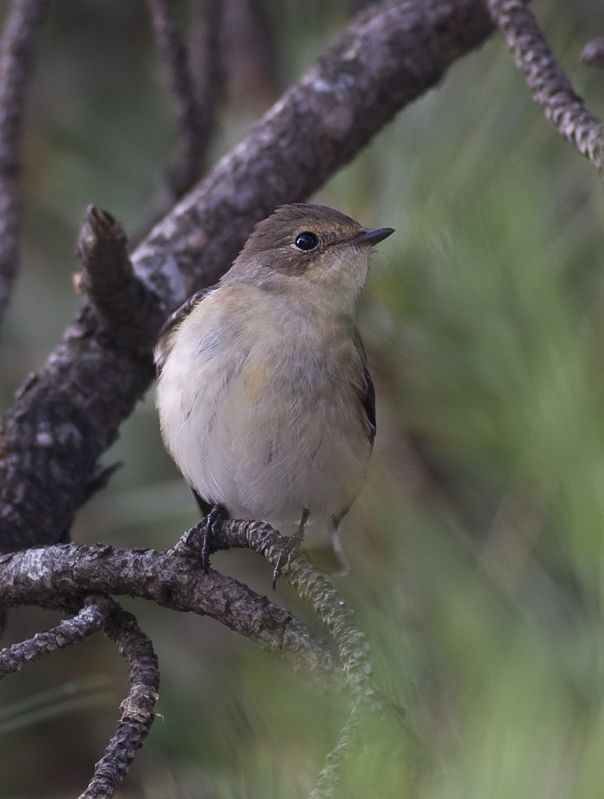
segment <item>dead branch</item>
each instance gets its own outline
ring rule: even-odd
[[[263,649],[279,654],[294,668],[303,668],[326,675],[335,669],[333,657],[324,643],[290,613],[276,606],[241,583],[212,570],[205,574],[197,555],[172,549],[161,552],[152,549],[128,550],[99,544],[88,546],[69,544],[37,549],[29,549],[0,557],[0,605],[7,607],[30,605],[51,608],[63,607],[66,600],[73,601],[86,593],[120,595],[144,598],[170,609],[207,615],[253,641]]]
[[[138,750],[142,745],[155,718],[154,708],[159,696],[159,671],[157,659],[150,640],[140,629],[133,615],[116,606],[104,626],[105,633],[116,645],[121,655],[128,661],[129,693],[120,706],[122,713],[116,732],[109,742],[101,759],[96,763],[93,776],[86,790],[80,795],[79,799],[109,799],[124,778]]]
[[[6,19],[0,42],[0,320],[9,302],[13,283],[18,269],[20,221],[20,175],[21,167],[19,150],[26,97],[29,86],[37,37],[47,5],[47,0],[13,0]]]
[[[35,635],[29,640],[13,644],[0,652],[0,679],[10,673],[20,671],[23,666],[57,650],[74,644],[100,629],[103,625],[113,607],[112,603],[105,597],[97,597],[92,595],[87,598],[82,607],[74,617],[63,620],[55,627]]]
[[[534,100],[543,110],[547,118],[559,134],[572,144],[599,170],[604,169],[604,127],[601,121],[588,110],[583,101],[575,92],[568,78],[558,65],[532,13],[523,0],[486,0],[491,16],[502,32],[519,68],[523,73]]]
[[[304,199],[359,150],[399,110],[436,83],[454,60],[479,45],[493,28],[481,0],[417,0],[402,2],[388,0],[363,11],[299,82],[293,85],[247,136],[151,233],[131,258],[136,273],[171,311],[196,289],[213,284],[230,263],[255,224],[280,203]],[[4,418],[0,439],[0,551],[62,541],[70,528],[75,511],[89,495],[100,456],[115,439],[121,422],[127,417],[153,378],[151,355],[124,346],[106,334],[89,308],[84,308],[42,368],[28,378]]]
[[[82,288],[107,332],[122,342],[143,349],[153,345],[157,329],[165,317],[165,312],[156,294],[136,277],[127,250],[127,241],[122,226],[107,212],[89,205],[85,212],[76,248],[82,267]]]
[[[154,721],[154,707],[158,698],[159,672],[157,661],[151,642],[139,629],[134,617],[122,609],[107,595],[89,595],[73,618],[64,619],[55,627],[29,639],[6,648],[0,652],[0,678],[19,670],[27,663],[37,660],[44,655],[73,644],[101,629],[117,646],[119,652],[128,661],[129,675],[129,688],[127,698],[121,703],[122,715],[116,732],[110,741],[101,760],[96,764],[93,777],[80,799],[109,799],[122,780]],[[79,603],[69,599],[56,603],[64,607]]]
[[[197,87],[196,91],[200,108],[202,109],[201,134],[198,144],[199,158],[202,170],[206,162],[209,146],[216,127],[219,108],[225,89],[225,80],[222,43],[224,0],[191,0],[192,21],[191,26],[192,30],[189,49],[192,74]]]
[[[123,594],[150,599],[166,607],[208,615],[256,642],[261,647],[282,655],[296,669],[305,667],[326,677],[334,673],[334,663],[327,647],[290,614],[279,609],[243,585],[212,570],[205,574],[199,556],[203,527],[201,523],[183,535],[176,545],[167,551],[116,549],[107,545],[79,546],[72,544],[7,554],[0,558],[0,603],[7,607],[32,603],[44,607],[63,607],[89,592],[93,609],[99,594]],[[284,575],[301,598],[309,602],[335,642],[346,683],[351,712],[339,741],[328,757],[312,795],[317,799],[331,798],[343,775],[343,764],[352,751],[360,721],[367,712],[378,715],[386,723],[396,722],[391,731],[404,741],[414,776],[424,772],[426,759],[421,745],[404,721],[401,711],[383,700],[373,680],[367,641],[355,624],[352,612],[339,597],[330,582],[312,567],[303,556],[292,556],[284,567]],[[150,679],[139,681],[131,675],[131,691],[143,704],[142,716],[124,716],[84,797],[109,797],[124,775],[152,720],[152,709],[158,686]],[[212,551],[236,547],[250,548],[264,556],[275,568],[284,546],[284,538],[266,523],[231,520],[224,522],[212,540]],[[116,634],[111,632],[116,618],[124,619],[123,612],[101,606],[97,616],[80,635],[102,626],[116,641],[136,624],[129,615]],[[157,665],[146,638],[138,645],[136,668]],[[46,643],[37,648],[43,652],[55,649],[58,627],[40,639]],[[13,647],[0,654],[0,666],[10,656]],[[75,633],[70,634],[70,643],[78,639]],[[16,646],[31,647],[31,641]]]
[[[173,201],[183,193],[198,177],[200,164],[198,142],[201,136],[203,112],[199,105],[190,66],[186,47],[174,13],[174,6],[167,0],[148,0],[151,19],[159,52],[165,64],[170,86],[176,103],[177,121],[181,139],[181,152],[169,175],[169,183]]]
[[[209,147],[215,130],[219,104],[224,92],[224,74],[221,36],[223,19],[223,0],[191,0],[191,40],[189,49],[177,23],[172,5],[164,0],[147,0],[158,49],[167,73],[168,82],[175,99],[179,143],[175,154],[167,168],[166,183],[150,202],[132,239],[137,244],[185,192],[190,189],[199,178],[206,164]]]

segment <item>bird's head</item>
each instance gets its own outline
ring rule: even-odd
[[[280,206],[274,213],[258,224],[223,281],[245,280],[265,288],[277,291],[336,293],[342,301],[354,304],[366,280],[369,256],[373,246],[393,233],[393,228],[365,229],[353,219],[338,211],[322,205],[298,203]]]

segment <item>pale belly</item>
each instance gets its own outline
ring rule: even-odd
[[[356,387],[342,372],[341,364],[330,361],[329,354],[310,356],[303,350],[284,359],[283,352],[289,351],[282,341],[276,350],[257,341],[250,347],[202,350],[183,347],[167,361],[158,388],[158,404],[163,436],[169,450],[190,485],[207,501],[224,505],[233,517],[266,520],[286,534],[293,532],[305,507],[311,512],[306,539],[312,543],[313,533],[322,538],[333,529],[332,519],[344,513],[356,497],[365,473],[371,449]],[[345,347],[335,348],[336,355],[345,359],[345,373],[356,354]]]

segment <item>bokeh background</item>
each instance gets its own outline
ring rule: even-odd
[[[604,282],[604,191],[594,169],[554,135],[535,106],[498,36],[454,66],[438,88],[407,109],[315,197],[373,226],[394,226],[398,233],[378,248],[359,318],[378,392],[378,434],[368,482],[347,523],[344,545],[352,571],[336,583],[370,638],[377,677],[386,695],[405,706],[408,720],[426,742],[438,768],[417,794],[428,799],[588,798],[604,796]],[[160,69],[143,1],[66,0],[51,5],[30,99],[25,140],[25,217],[22,270],[0,340],[1,398],[6,405],[24,376],[41,364],[81,301],[72,288],[75,235],[84,205],[95,201],[136,231],[175,143],[173,105]],[[212,621],[129,601],[155,645],[163,671],[159,719],[119,795],[124,799],[279,798],[304,796],[337,736],[345,709],[336,692],[322,693],[305,678]],[[73,797],[82,789],[115,724],[125,684],[125,668],[110,644],[97,637],[4,681],[0,687],[0,796],[9,799]],[[105,460],[124,462],[106,490],[80,512],[73,533],[75,540],[164,547],[197,518],[191,496],[161,446],[152,393],[123,426],[121,438]],[[299,75],[345,23],[354,2],[268,1],[272,45],[269,70],[243,39],[225,50],[230,87],[210,156],[213,160],[235,143],[284,86]],[[595,112],[604,113],[604,72],[588,71],[577,59],[585,42],[604,31],[604,6],[595,0],[540,2],[533,5],[561,62]],[[376,750],[354,761],[346,796],[404,796],[404,781]],[[216,555],[215,565],[270,593],[270,569],[249,552]],[[22,609],[11,614],[8,639],[19,640],[54,621],[51,614]],[[282,582],[275,598],[314,623]]]

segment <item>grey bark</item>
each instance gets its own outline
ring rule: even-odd
[[[79,799],[110,799],[123,780],[138,750],[142,745],[155,718],[154,708],[159,696],[159,671],[157,659],[150,640],[139,628],[134,617],[116,605],[104,626],[104,632],[116,645],[120,653],[128,662],[128,694],[120,706],[122,713],[115,733],[109,742],[102,757],[95,765],[93,777]]]
[[[326,644],[287,611],[279,608],[241,583],[212,570],[205,574],[197,555],[176,548],[161,553],[151,549],[131,550],[116,548],[106,545],[81,546],[67,544],[44,548],[35,548],[0,556],[0,605],[7,607],[30,605],[52,608],[63,608],[67,600],[73,602],[86,593],[103,593],[145,598],[167,608],[210,616],[269,651],[279,654],[295,668],[305,668],[325,675],[334,671],[334,660]]]
[[[558,65],[549,46],[542,33],[532,12],[522,0],[487,0],[487,4],[494,20],[504,35],[518,67],[523,73],[534,100],[540,107],[557,132],[568,141],[600,171],[604,170],[604,124],[589,111],[581,97],[575,92],[569,79]]]

